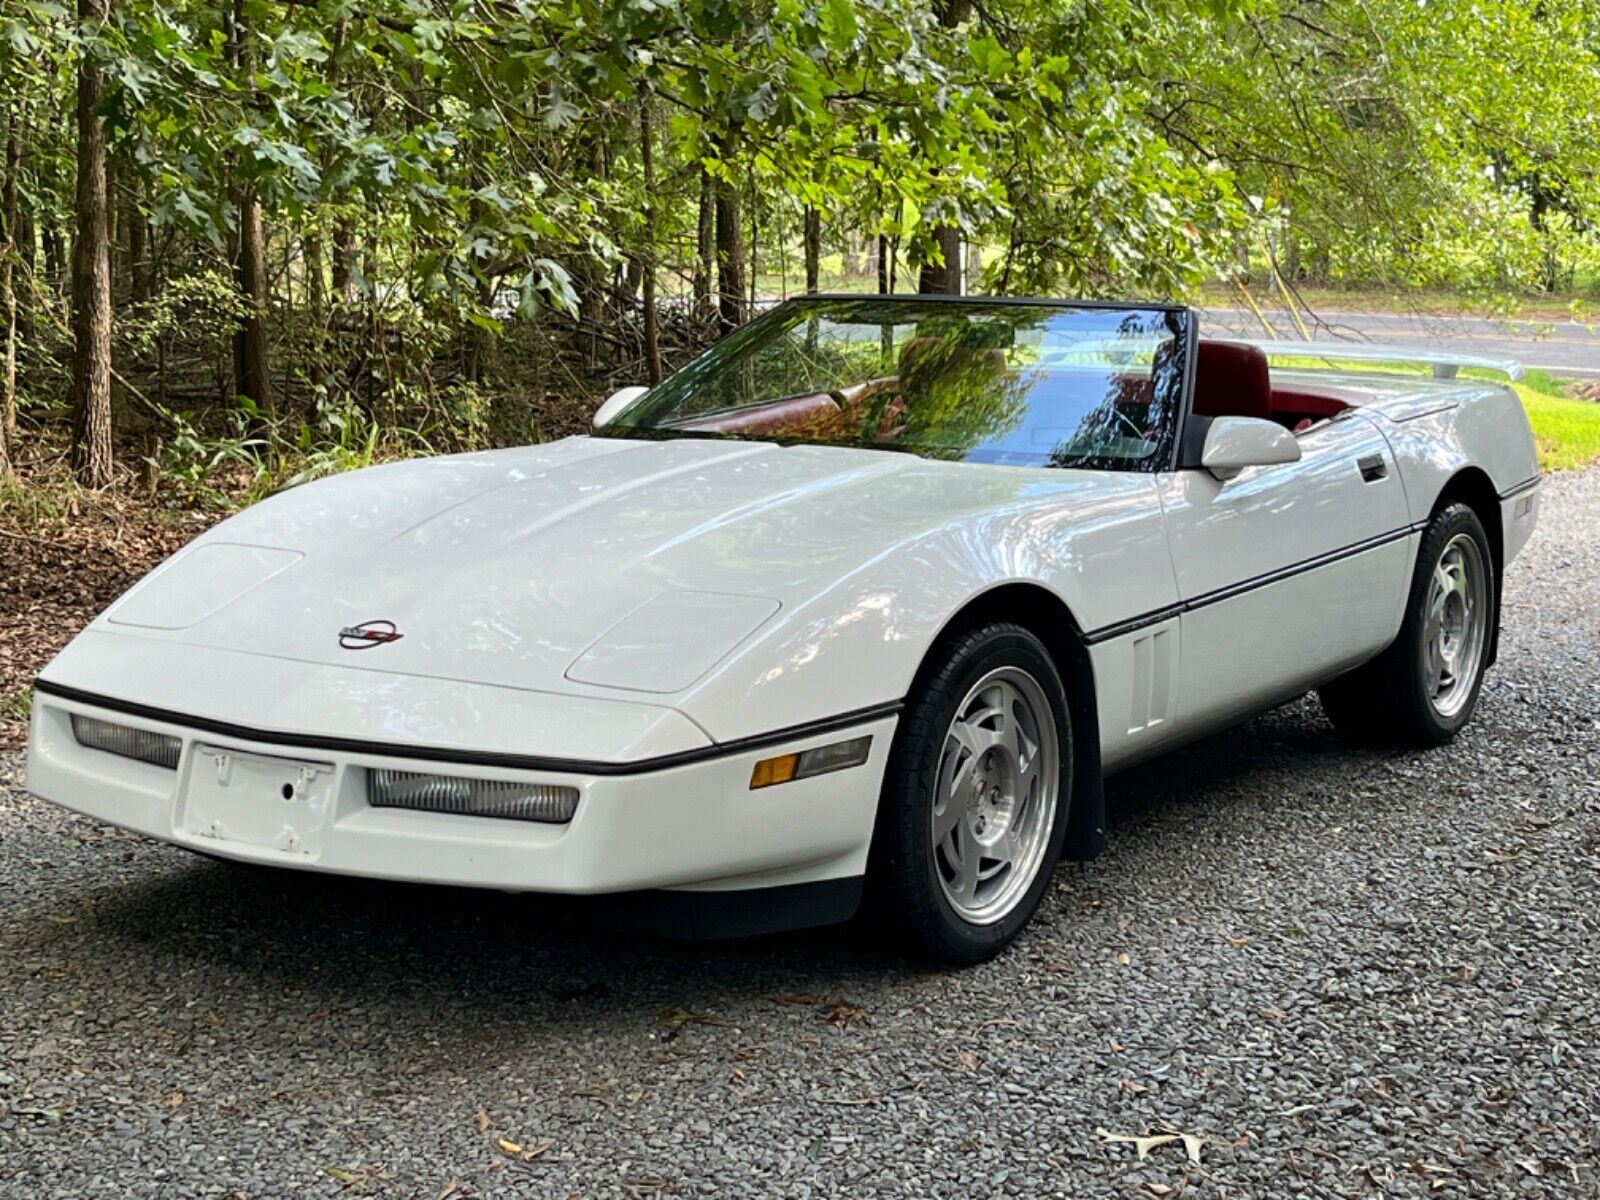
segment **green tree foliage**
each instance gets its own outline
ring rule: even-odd
[[[98,64],[110,197],[115,423],[121,455],[179,465],[236,459],[241,446],[362,461],[377,439],[448,447],[534,437],[574,425],[594,390],[645,378],[658,356],[674,364],[715,334],[717,302],[733,320],[825,253],[851,288],[876,286],[868,255],[887,246],[903,288],[963,239],[970,291],[1185,296],[1206,278],[1274,266],[1288,279],[1445,283],[1491,292],[1568,286],[1600,268],[1593,222],[1600,199],[1600,21],[1592,0],[1220,0],[1200,6],[1162,0],[995,0],[959,5],[922,0],[117,0],[108,20],[87,22],[57,0],[0,0],[0,80],[20,152],[7,171],[17,208],[0,248],[13,269],[22,443],[54,426],[74,365],[68,318],[79,64]],[[240,329],[263,332],[258,358],[239,354]]]

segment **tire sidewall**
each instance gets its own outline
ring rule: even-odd
[[[1405,673],[1417,714],[1433,739],[1441,743],[1450,740],[1471,719],[1480,696],[1498,618],[1498,568],[1486,532],[1475,512],[1464,504],[1453,504],[1439,512],[1428,526],[1419,547],[1417,563],[1406,616]],[[1449,718],[1441,715],[1434,706],[1426,684],[1426,610],[1431,579],[1447,545],[1460,534],[1468,534],[1476,544],[1483,561],[1485,576],[1485,603],[1488,607],[1486,630],[1478,655],[1471,691],[1461,709]]]
[[[947,961],[974,962],[988,958],[1009,943],[1030,920],[1050,885],[1064,836],[1072,785],[1073,753],[1072,724],[1064,685],[1045,645],[1027,629],[1009,624],[992,624],[952,639],[940,663],[911,699],[901,727],[909,736],[897,737],[883,796],[900,866],[894,884],[908,893],[896,899],[929,950]],[[1004,665],[1022,669],[1037,681],[1052,712],[1060,755],[1057,796],[1044,855],[1027,892],[1006,916],[986,926],[970,923],[954,910],[939,883],[930,826],[936,781],[946,737],[960,704],[974,685],[988,673]]]

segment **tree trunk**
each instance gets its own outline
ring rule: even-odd
[[[334,252],[332,270],[332,280],[334,292],[342,303],[353,306],[359,299],[361,287],[355,265],[356,247],[355,231],[349,223],[341,221],[334,230]]]
[[[44,266],[44,277],[47,287],[56,288],[58,296],[64,277],[68,271],[66,239],[63,232],[45,212],[41,211],[41,217]]]
[[[12,442],[15,430],[17,326],[17,309],[14,289],[15,265],[19,257],[18,236],[18,212],[16,182],[20,161],[20,137],[21,113],[14,112],[8,116],[4,157],[4,177],[0,184],[0,320],[3,324],[4,348],[0,371],[0,480],[12,474]]]
[[[106,233],[111,274],[111,291],[113,299],[113,318],[115,311],[115,303],[118,281],[124,269],[118,262],[120,246],[119,239],[118,164],[115,158],[108,155],[106,175]]]
[[[741,325],[745,318],[745,263],[740,216],[740,205],[737,184],[727,177],[716,180],[715,199],[716,225],[716,246],[718,273],[718,309],[720,330],[724,335]],[[718,150],[725,167],[732,156],[733,138],[720,139]]]
[[[750,178],[748,193],[748,202],[750,213],[750,237],[747,250],[745,272],[748,279],[747,306],[745,310],[745,319],[755,311],[759,270],[760,231],[759,226],[759,197],[755,190],[753,178]]]
[[[238,228],[234,269],[236,289],[244,305],[244,316],[234,336],[234,395],[249,399],[261,415],[272,411],[265,317],[267,305],[267,279],[262,208],[251,184],[236,181],[232,190]],[[235,0],[229,29],[230,57],[242,86],[247,87],[253,63],[248,44],[250,33],[243,14],[243,0]]]
[[[37,271],[36,230],[27,204],[19,197],[17,210],[15,246],[17,256],[13,262],[22,277],[22,282],[29,290],[29,296],[33,296],[33,278]],[[27,343],[34,335],[34,317],[35,301],[18,301],[17,326],[18,343]],[[15,274],[12,285],[16,286]]]
[[[234,338],[234,390],[236,395],[249,398],[263,414],[272,409],[265,314],[267,305],[265,253],[262,211],[252,189],[245,185],[236,190],[239,226],[238,251],[235,266],[236,287],[245,305],[245,312]]]
[[[640,100],[640,131],[643,179],[646,202],[644,208],[644,245],[642,258],[643,326],[644,353],[649,383],[653,385],[660,382],[663,374],[657,326],[655,245],[656,239],[655,177],[652,120],[648,93],[642,93]]]
[[[326,300],[326,289],[323,271],[323,247],[320,235],[315,232],[307,232],[302,240],[302,267],[305,278],[307,307],[313,321],[319,323],[324,320],[324,308]]]
[[[81,484],[97,489],[110,484],[112,469],[111,412],[111,309],[107,206],[106,150],[103,125],[96,111],[101,99],[103,80],[93,56],[84,53],[79,60],[77,87],[77,137],[76,224],[72,263],[73,365],[73,421],[70,462]],[[78,14],[81,25],[100,26],[110,19],[110,0],[78,0]]]
[[[130,275],[130,299],[135,303],[141,303],[149,299],[151,291],[150,282],[150,264],[148,260],[148,228],[142,206],[143,185],[135,183],[127,203],[123,223],[126,230],[128,263]]]
[[[921,266],[918,292],[955,295],[961,293],[961,231],[957,226],[937,226],[933,231],[934,240],[940,251],[943,261],[940,265],[929,261]]]
[[[961,293],[961,230],[956,226],[941,225],[934,228],[933,236],[942,258],[942,263],[925,262],[921,268],[918,291],[922,293],[957,294]],[[973,0],[935,0],[934,6],[940,26],[953,31],[970,18],[973,8]]]
[[[821,235],[820,213],[815,207],[807,207],[804,216],[804,243],[806,290],[807,294],[816,294],[819,289],[820,242]]]
[[[702,169],[700,175],[700,193],[698,206],[696,260],[693,278],[693,302],[696,315],[701,320],[709,324],[717,309],[713,288],[716,271],[715,207],[714,183],[709,173]]]
[[[878,293],[887,295],[891,290],[889,271],[890,264],[889,241],[887,235],[880,234],[877,239],[877,248],[876,259],[878,283]]]

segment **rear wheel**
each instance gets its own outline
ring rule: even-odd
[[[1496,598],[1493,562],[1488,539],[1476,514],[1467,506],[1454,503],[1435,515],[1423,536],[1401,631],[1393,645],[1375,660],[1318,690],[1324,711],[1341,732],[1358,739],[1434,747],[1450,740],[1470,719],[1480,691],[1494,627]]]
[[[1064,689],[1046,647],[1023,627],[997,622],[961,635],[942,650],[937,666],[908,703],[885,780],[871,875],[875,902],[894,930],[921,955],[959,965],[994,956],[1012,940],[1038,908],[1058,858],[1071,779],[1071,730]]]

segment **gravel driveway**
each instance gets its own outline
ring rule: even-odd
[[[1033,929],[1001,960],[963,973],[917,973],[838,931],[736,944],[678,945],[586,933],[583,916],[531,898],[339,880],[217,864],[96,826],[19,794],[17,760],[0,760],[0,1194],[17,1197],[835,1195],[978,1196],[1599,1195],[1600,762],[1600,597],[1600,472],[1549,481],[1542,535],[1511,573],[1504,650],[1470,731],[1444,752],[1395,754],[1347,748],[1306,701],[1115,780],[1110,850],[1098,863],[1064,868]],[[1166,1132],[1199,1136],[1193,1164],[1181,1139],[1145,1147],[1105,1137]]]

